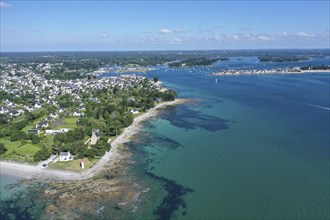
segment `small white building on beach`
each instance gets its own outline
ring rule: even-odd
[[[69,161],[73,160],[73,155],[69,152],[60,152],[59,159],[61,161]]]

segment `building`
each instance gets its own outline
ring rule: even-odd
[[[60,152],[60,155],[59,160],[62,161],[69,161],[73,160],[73,155],[69,152]]]
[[[74,117],[83,116],[83,113],[81,111],[77,110],[72,114]]]
[[[52,112],[50,115],[50,117],[55,118],[59,117],[58,116],[55,112]]]
[[[36,129],[31,129],[26,132],[29,134],[33,134],[38,135],[40,132],[40,130]]]
[[[11,111],[10,115],[16,117],[18,117],[20,114],[20,112],[16,110],[12,110],[14,111]]]
[[[54,130],[45,130],[46,134],[49,135],[57,134],[61,133],[65,133],[69,131],[71,129],[65,128],[60,128],[62,129]]]
[[[91,140],[90,141],[90,145],[95,145],[100,137],[100,130],[98,129],[93,129],[92,132]]]
[[[130,113],[131,112],[133,114],[139,114],[139,111],[136,109],[131,109]]]
[[[43,122],[38,123],[36,126],[37,129],[44,128],[48,127],[49,125],[47,121],[43,121]]]
[[[66,94],[71,94],[73,90],[73,88],[71,84],[68,84],[62,87],[62,89],[63,93]]]

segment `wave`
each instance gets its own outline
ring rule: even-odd
[[[304,105],[318,108],[323,109],[330,111],[330,107],[326,107],[312,104],[308,103],[296,102],[299,104],[300,104]]]

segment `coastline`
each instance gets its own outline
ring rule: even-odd
[[[132,124],[124,129],[122,133],[114,139],[111,143],[111,147],[110,151],[106,152],[96,164],[91,168],[80,173],[71,171],[57,170],[41,168],[42,167],[38,165],[36,166],[25,163],[25,164],[16,162],[0,161],[0,173],[6,175],[26,179],[38,178],[39,179],[60,180],[64,180],[68,181],[73,180],[81,180],[90,178],[102,171],[106,166],[111,166],[117,161],[121,158],[121,154],[118,149],[120,145],[129,142],[132,136],[139,132],[140,127],[140,123],[153,117],[158,114],[158,110],[170,105],[184,104],[190,100],[185,99],[175,99],[174,101],[166,102],[161,103],[150,109],[145,113],[135,118],[134,119]]]
[[[325,73],[330,72],[330,70],[301,70],[299,71],[291,71],[285,72],[287,71],[283,71],[271,72],[273,71],[267,72],[252,72],[248,71],[246,72],[242,71],[232,72],[224,72],[214,73],[210,75],[217,76],[233,76],[250,75],[270,75],[285,74],[289,75],[290,74],[296,74],[313,73],[320,73],[324,72]]]
[[[330,72],[330,69],[326,70],[300,70],[304,73],[319,73],[326,72],[324,73]]]

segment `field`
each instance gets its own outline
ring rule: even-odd
[[[78,121],[79,117],[70,117],[66,118],[62,121],[63,122],[59,124],[52,129],[56,130],[62,128],[68,128],[73,129],[78,127],[76,123]]]
[[[40,150],[41,149],[37,146],[32,144],[28,140],[26,144],[22,145],[20,141],[11,142],[10,140],[5,138],[0,138],[0,143],[3,143],[7,149],[7,153],[0,155],[1,160],[2,159],[11,160],[24,161],[29,162],[33,162],[33,157],[36,152]]]
[[[80,166],[80,163],[82,159],[76,159],[78,160],[66,161],[58,161],[55,163],[49,164],[49,168],[51,169],[66,170],[71,171],[82,172],[83,171]],[[99,159],[92,159],[84,158],[85,168],[84,170],[91,168],[98,160]]]

